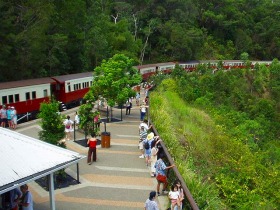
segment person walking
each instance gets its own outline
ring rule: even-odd
[[[160,194],[160,185],[163,184],[162,194],[165,194],[169,192],[167,191],[166,191],[168,184],[166,173],[166,170],[171,168],[175,166],[174,164],[170,166],[166,166],[163,160],[162,159],[164,156],[164,154],[160,153],[159,155],[159,159],[156,161],[155,166],[154,166],[156,170],[157,187],[157,191],[158,197]]]
[[[155,200],[156,196],[156,192],[155,191],[151,191],[148,199],[146,200],[144,208],[146,210],[159,210],[159,208],[157,202]]]
[[[91,165],[93,161],[96,162],[96,147],[97,143],[96,134],[94,134],[88,138],[87,145],[89,146],[87,160],[88,165]]]

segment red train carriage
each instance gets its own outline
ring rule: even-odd
[[[0,83],[0,103],[9,106],[13,106],[17,109],[17,114],[24,114],[28,112],[38,111],[40,107],[40,103],[44,101],[49,101],[51,93],[50,85],[54,82],[51,78],[41,78],[39,79],[32,79],[19,81]]]
[[[144,65],[141,65],[134,67],[137,68],[139,72],[142,76],[143,81],[147,81],[149,77],[150,77],[156,74],[156,66],[157,68],[156,64],[148,64]]]
[[[175,63],[173,62],[168,62],[166,63],[160,63],[156,64],[157,66],[157,72],[160,73],[166,74],[170,74],[175,67]]]
[[[89,87],[92,85],[93,77],[92,72],[86,72],[82,73],[72,74],[67,75],[57,76],[51,78],[56,82],[56,85],[52,87],[52,91],[57,101],[63,102],[68,108],[70,108],[74,106],[80,105],[81,101],[85,94],[89,91]]]
[[[154,75],[159,73],[168,74],[172,72],[172,71],[175,67],[175,63],[173,62],[168,62],[166,63],[148,64],[144,65],[140,65],[136,67],[141,75],[142,75],[143,81],[147,81],[148,79],[149,78]]]

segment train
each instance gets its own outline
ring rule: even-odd
[[[3,105],[16,107],[15,108],[20,119],[22,115],[27,115],[29,119],[35,119],[40,107],[41,102],[49,102],[51,97],[53,97],[60,102],[60,111],[76,106],[80,105],[82,101],[83,96],[89,91],[89,88],[92,84],[93,80],[93,76],[92,72],[85,72],[81,73],[49,77],[32,79],[0,83],[0,97],[1,109]]]
[[[168,74],[172,72],[176,65],[177,64],[184,70],[187,72],[191,72],[196,71],[199,65],[206,65],[211,68],[212,68],[214,73],[218,68],[220,64],[221,66],[222,64],[222,69],[226,70],[246,68],[247,67],[244,61],[238,60],[193,60],[195,61],[181,62],[172,62],[162,63],[152,64],[140,65],[136,66],[136,67],[142,76],[143,80],[146,81],[152,76],[159,73],[166,74]],[[268,66],[271,65],[272,61],[251,61],[250,64],[250,68],[254,68],[256,64],[262,65],[261,64]]]
[[[0,83],[0,109],[3,105],[15,107],[19,116],[25,115],[30,112],[30,119],[35,118],[40,108],[40,104],[43,102],[48,102],[52,96],[61,103],[60,111],[80,105],[84,96],[88,91],[93,82],[93,72],[85,72],[81,73],[57,76],[25,80]],[[244,68],[245,66],[244,62],[239,60],[225,60],[221,61],[217,60],[198,60],[200,61],[178,62],[169,62],[134,66],[142,76],[143,81],[147,81],[152,76],[158,73],[166,74],[170,74],[177,64],[184,70],[188,72],[195,71],[199,65],[204,64],[210,65],[215,70],[218,66],[222,64],[224,69]],[[252,69],[257,63],[266,65],[270,65],[272,61],[252,61],[251,64]]]

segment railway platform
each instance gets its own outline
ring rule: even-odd
[[[144,204],[149,195],[150,191],[156,190],[156,179],[150,176],[149,169],[146,165],[143,159],[139,159],[140,151],[138,148],[138,139],[139,141],[138,127],[140,123],[140,110],[134,100],[130,115],[125,115],[125,109],[122,110],[122,121],[106,123],[106,131],[110,133],[110,148],[105,148],[97,147],[97,161],[90,165],[86,164],[86,158],[79,163],[79,175],[80,184],[74,185],[68,187],[55,190],[55,199],[56,209],[61,210],[90,210],[94,209],[99,210],[106,210],[110,209],[121,210],[144,209]],[[34,209],[43,210],[49,210],[49,193],[35,182],[29,184],[34,200]],[[16,131],[23,134],[36,138],[38,138],[38,133],[41,129],[39,122],[36,120],[19,125]],[[85,147],[70,140],[66,142],[68,149],[87,156],[88,148]],[[168,206],[168,200],[167,196],[159,196],[157,199],[160,209],[165,210]],[[76,178],[76,165],[66,169],[66,173]],[[121,109],[113,108],[113,117],[121,120]],[[63,112],[63,114],[69,114],[73,120],[75,112],[78,108],[74,108]],[[85,134],[76,131],[76,140],[83,139]],[[103,122],[100,128],[101,132],[105,130],[105,124]],[[144,90],[141,94],[143,99],[144,94]]]

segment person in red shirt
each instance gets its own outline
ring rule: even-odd
[[[97,143],[96,134],[94,134],[92,135],[88,138],[87,145],[89,146],[88,153],[87,161],[88,165],[91,165],[94,160],[96,163],[96,147]]]

